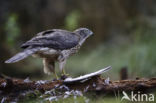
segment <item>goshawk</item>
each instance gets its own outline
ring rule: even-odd
[[[34,37],[30,40],[20,46],[25,50],[17,54],[5,62],[6,63],[14,63],[19,61],[31,55],[35,57],[39,57],[43,58],[44,72],[48,74],[54,73],[57,78],[58,78],[55,72],[55,63],[57,60],[59,64],[59,68],[62,73],[65,74],[64,67],[66,63],[67,58],[73,54],[75,54],[79,50],[81,46],[88,37],[94,33],[90,30],[86,28],[79,28],[72,32],[66,30],[56,29],[47,30],[42,32],[40,32]]]

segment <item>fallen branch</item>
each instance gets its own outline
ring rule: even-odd
[[[83,93],[88,92],[94,92],[102,94],[111,94],[115,92],[130,91],[151,92],[149,91],[154,90],[156,89],[156,78],[146,79],[129,80],[111,81],[109,79],[105,79],[100,76],[103,73],[111,68],[112,67],[107,67],[107,68],[99,70],[99,71],[82,76],[75,78],[68,78],[64,80],[48,81],[46,80],[32,81],[28,79],[23,80],[19,79],[7,78],[0,78],[0,99],[7,98],[9,98],[9,100],[13,98],[17,98],[16,99],[21,96],[21,94],[25,93],[29,91],[36,91],[36,90],[42,93],[43,95],[46,91],[53,90],[59,90],[59,92],[63,92],[67,91],[76,90],[83,92]]]

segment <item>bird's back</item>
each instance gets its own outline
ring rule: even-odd
[[[38,33],[37,36],[36,36],[30,40],[23,44],[22,44],[21,48],[25,48],[23,49],[30,47],[30,46],[35,47],[45,47],[52,48],[58,50],[70,49],[71,48],[77,45],[79,41],[80,37],[76,34],[75,33],[64,30],[56,29],[51,29],[53,30],[49,30]]]

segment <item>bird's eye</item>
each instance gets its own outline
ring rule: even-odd
[[[90,32],[88,30],[84,30],[83,32],[84,34],[88,34]]]
[[[93,32],[89,30],[85,30],[85,34],[90,35],[94,34],[93,33]]]

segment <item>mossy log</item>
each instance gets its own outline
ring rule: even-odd
[[[89,76],[82,76],[75,79],[76,78],[72,78],[73,80],[72,82],[70,77],[70,79],[60,80],[47,81],[47,80],[32,81],[28,79],[22,80],[23,79],[9,78],[5,78],[1,77],[0,80],[0,99],[3,99],[4,97],[9,98],[13,98],[20,97],[21,94],[26,92],[27,91],[35,91],[37,90],[41,92],[42,93],[46,93],[44,92],[53,89],[58,89],[62,91],[77,90],[84,92],[82,93],[90,92],[94,92],[100,94],[111,94],[115,92],[120,92],[125,91],[129,92],[130,91],[139,91],[144,93],[145,92],[150,92],[156,89],[156,78],[152,78],[148,79],[142,78],[141,79],[137,78],[136,80],[128,80],[110,81],[109,79],[105,79],[101,77],[101,73],[97,72],[91,73],[93,75],[87,74]],[[59,88],[63,86],[66,88]],[[105,69],[106,70],[109,68]],[[103,70],[102,73],[104,72]]]

